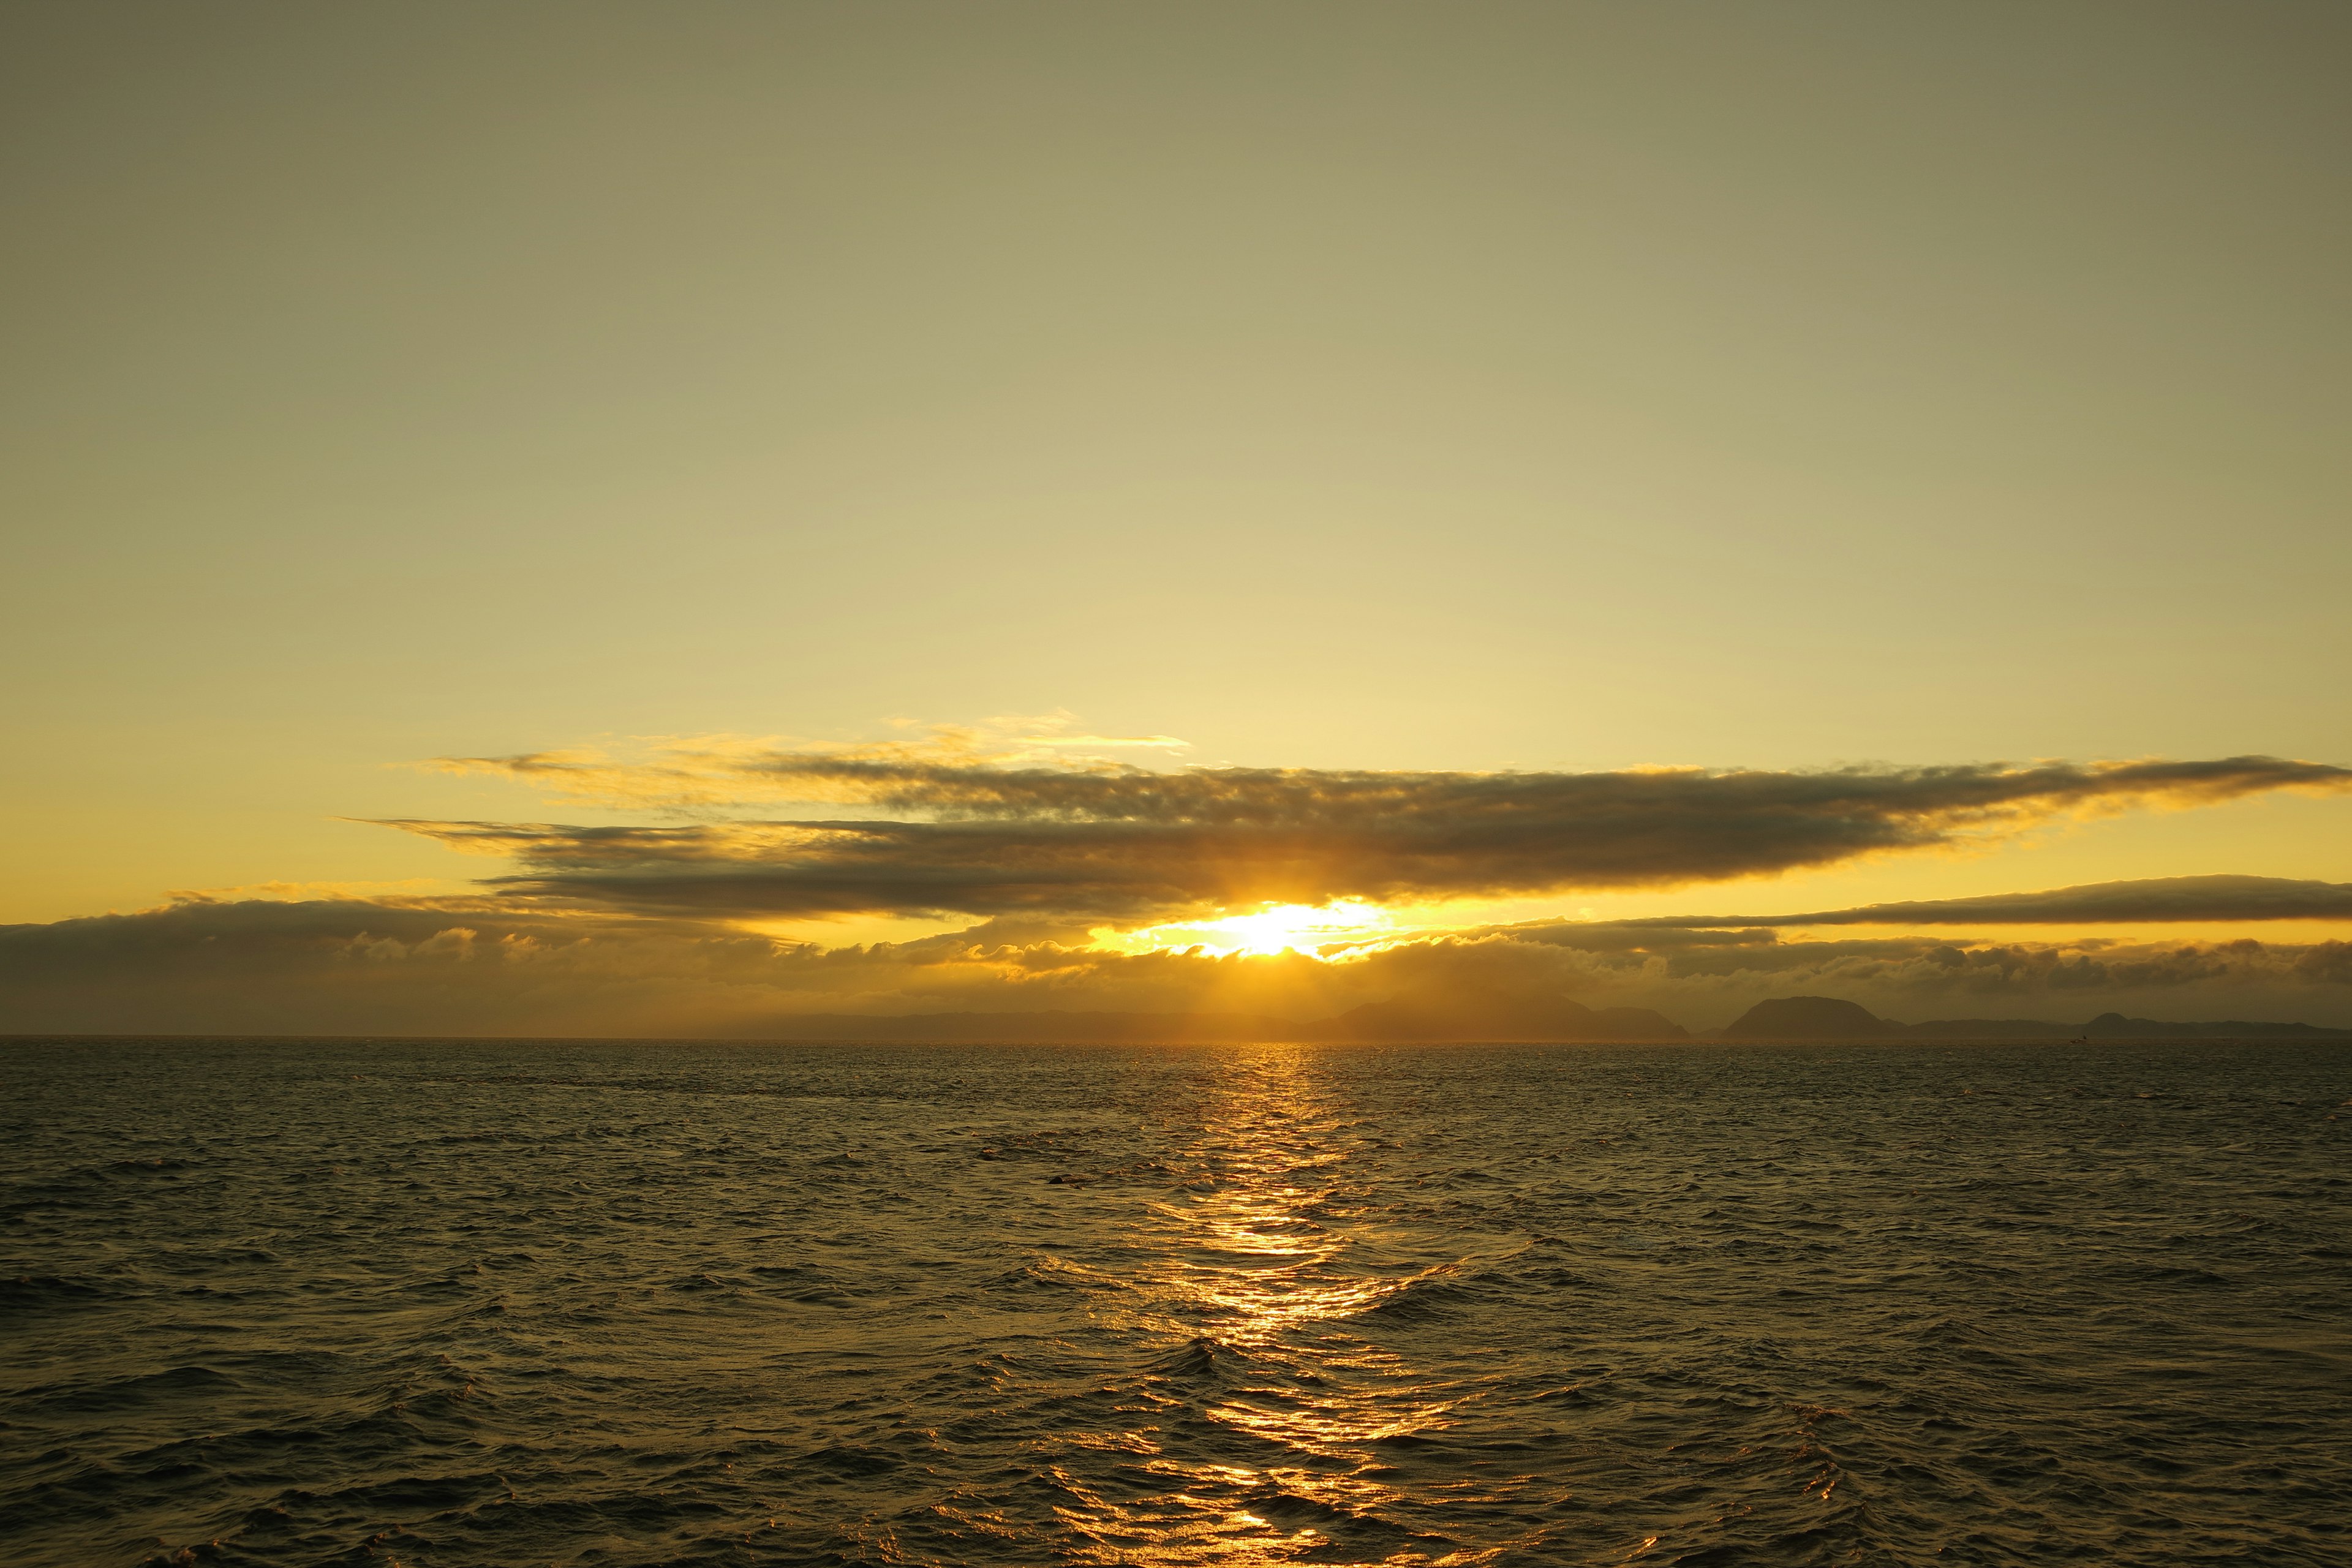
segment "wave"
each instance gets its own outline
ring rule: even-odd
[[[1969,1077],[2023,1086],[1990,1121],[1955,1103],[1952,1058],[1794,1058],[1729,1050],[950,1051],[461,1043],[21,1048],[10,1067],[46,1120],[0,1148],[0,1309],[16,1377],[0,1387],[0,1514],[11,1568],[114,1568],[173,1561],[298,1568],[326,1563],[887,1563],[913,1568],[1032,1568],[1034,1563],[1794,1563],[2089,1561],[2121,1568],[2332,1561],[2352,1415],[2338,1394],[2352,1185],[2343,1178],[2342,1049],[2150,1047],[2133,1066],[2167,1121],[2164,1155],[2086,1152],[2074,1107],[2106,1103],[2114,1059],[1972,1047]]]

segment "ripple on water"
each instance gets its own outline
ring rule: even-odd
[[[0,1511],[11,1563],[851,1563],[937,1564],[2188,1563],[2346,1561],[2352,1426],[2343,1397],[2352,1197],[2344,1155],[2352,1054],[2333,1047],[978,1049],[153,1042],[9,1043],[0,1326],[9,1336]]]

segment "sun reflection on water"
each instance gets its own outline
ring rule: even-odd
[[[1080,1505],[1059,1510],[1095,1563],[1238,1565],[1296,1563],[1458,1565],[1489,1562],[1500,1550],[1470,1551],[1398,1518],[1410,1498],[1392,1449],[1445,1430],[1455,1401],[1443,1380],[1365,1336],[1350,1321],[1453,1268],[1392,1246],[1353,1208],[1347,1165],[1360,1131],[1316,1086],[1294,1053],[1272,1052],[1237,1071],[1198,1139],[1175,1161],[1186,1194],[1151,1206],[1149,1231],[1133,1238],[1140,1266],[1115,1326],[1172,1347],[1121,1443],[1159,1486],[1121,1500],[1079,1487]]]

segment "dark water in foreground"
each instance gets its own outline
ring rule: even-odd
[[[999,1563],[2347,1563],[2352,1545],[2352,1050],[2325,1046],[1022,1048],[0,1043],[1,1557],[10,1564]]]

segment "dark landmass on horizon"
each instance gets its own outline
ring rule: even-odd
[[[1911,1025],[1881,1017],[1847,1000],[1796,995],[1760,1002],[1723,1029],[1693,1032],[1651,1009],[1622,1006],[1592,1008],[1567,998],[1520,1000],[1485,998],[1466,1003],[1391,1002],[1364,1005],[1329,1018],[1307,1021],[1248,1014],[1045,1011],[1012,1013],[949,1012],[887,1016],[842,1014],[800,1016],[773,1021],[773,1037],[795,1039],[1449,1043],[1646,1042],[1706,1040],[2196,1038],[2272,1037],[2352,1039],[2352,1031],[2307,1024],[2232,1020],[2175,1022],[2132,1018],[2111,1011],[2082,1024],[2028,1019],[1941,1018]]]
[[[1756,1005],[1715,1037],[1726,1039],[1937,1038],[2224,1038],[2243,1037],[2352,1038],[2352,1031],[2311,1025],[2240,1020],[2174,1022],[2131,1018],[2110,1011],[2076,1026],[2045,1020],[1971,1018],[1934,1020],[1909,1025],[1878,1016],[1849,1000],[1822,996],[1771,998]]]
[[[1591,1008],[1565,998],[1541,1003],[1452,1006],[1396,1002],[1366,1005],[1327,1019],[1306,1021],[1252,1014],[1045,1010],[1009,1012],[961,1011],[904,1015],[812,1014],[772,1019],[757,1031],[712,1036],[467,1035],[59,1031],[0,1033],[0,1041],[141,1039],[420,1041],[521,1039],[673,1040],[678,1043],[1028,1043],[1049,1044],[1384,1043],[1477,1044],[1999,1040],[2352,1039],[2352,1030],[2295,1022],[2148,1020],[2109,1012],[2079,1025],[2045,1020],[1964,1018],[1907,1024],[1878,1016],[1853,1002],[1826,996],[1790,996],[1761,1001],[1723,1029],[1691,1032],[1649,1008]]]

